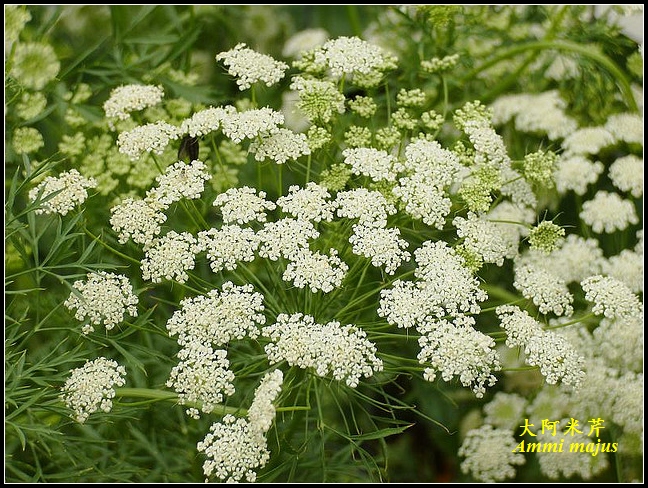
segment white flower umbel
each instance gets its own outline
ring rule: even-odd
[[[107,330],[111,330],[116,325],[123,321],[125,313],[132,317],[136,317],[138,313],[136,306],[140,300],[133,293],[132,286],[126,276],[100,271],[95,273],[88,273],[86,281],[75,281],[73,287],[78,293],[72,292],[64,304],[70,311],[76,309],[75,318],[82,321],[88,317],[90,323],[84,325],[82,331],[84,335],[94,331],[93,325],[103,324]]]
[[[499,126],[514,118],[516,129],[522,132],[547,134],[548,138],[553,141],[564,138],[577,129],[577,122],[565,113],[566,103],[560,96],[557,89],[537,94],[525,94],[505,95],[498,98],[491,106],[493,110],[493,123]]]
[[[560,381],[566,385],[571,385],[575,390],[579,388],[585,376],[584,369],[585,360],[563,336],[551,331],[540,331],[529,339],[524,349],[527,364],[539,367],[540,371],[548,384],[555,384]]]
[[[348,270],[348,265],[339,259],[337,251],[331,247],[328,255],[322,255],[319,251],[313,252],[306,248],[303,248],[296,252],[291,258],[282,276],[283,280],[288,282],[292,281],[296,287],[301,288],[308,286],[313,293],[320,290],[325,293],[328,293],[340,286]]]
[[[538,308],[541,313],[546,314],[551,312],[558,316],[571,316],[573,312],[573,297],[570,292],[565,281],[546,270],[530,264],[526,264],[521,266],[516,266],[514,272],[515,278],[513,285],[516,289],[520,291],[525,298],[531,299]]]
[[[541,450],[537,450],[535,455],[539,463],[541,473],[553,480],[576,478],[575,480],[589,480],[607,469],[609,465],[606,454],[600,451],[600,447],[592,436],[587,436],[586,431],[582,434],[568,435],[564,432],[558,431],[554,437],[551,432],[540,433],[532,441],[540,443],[555,443],[556,439],[565,440],[563,445],[561,441],[561,452],[545,452]]]
[[[319,233],[310,221],[299,219],[285,218],[274,222],[268,222],[256,233],[261,242],[259,249],[259,256],[265,258],[275,261],[282,257],[291,260],[295,259],[296,255],[303,249],[308,248],[309,241],[318,237]]]
[[[283,114],[268,107],[264,107],[259,109],[254,109],[242,112],[232,112],[225,115],[221,123],[222,133],[237,144],[246,139],[254,139],[260,136],[267,136],[280,130],[278,126],[284,123],[284,118]]]
[[[309,28],[296,33],[286,40],[281,54],[285,57],[292,57],[301,58],[301,53],[304,51],[308,51],[318,47],[325,43],[328,39],[328,32],[322,28]]]
[[[386,227],[387,223],[387,217],[396,213],[396,207],[388,202],[384,196],[378,191],[372,191],[365,188],[358,188],[347,191],[339,191],[334,202],[337,209],[337,216],[342,218],[359,219],[359,224],[369,227]]]
[[[138,200],[131,198],[127,198],[121,203],[111,208],[111,214],[110,223],[112,228],[118,235],[118,239],[121,244],[125,244],[131,237],[135,243],[142,244],[146,250],[152,244],[154,239],[161,231],[161,224],[165,222],[167,218],[165,214],[159,210],[165,208],[155,201],[143,200]]]
[[[555,249],[548,254],[538,250],[530,249],[516,259],[516,265],[521,266],[525,264],[530,264],[537,268],[545,270],[566,283],[579,282],[586,277],[600,273],[602,263],[604,262],[603,251],[599,248],[597,240],[584,238],[575,234],[569,234],[559,248]]]
[[[132,130],[120,133],[117,139],[117,144],[120,153],[127,155],[132,160],[138,160],[145,153],[152,152],[158,155],[162,154],[170,142],[178,138],[181,134],[179,128],[164,121],[160,121],[136,127]]]
[[[518,254],[520,239],[529,235],[529,230],[528,226],[536,221],[537,216],[533,209],[504,200],[495,206],[486,214],[486,218],[491,222],[493,222],[500,232],[500,238],[507,249],[506,258],[515,258]]]
[[[627,155],[616,160],[609,168],[609,176],[615,186],[622,191],[630,192],[633,197],[637,198],[641,198],[643,194],[644,178],[644,163],[643,159],[633,155]]]
[[[332,220],[335,207],[334,203],[330,201],[330,195],[327,189],[313,182],[309,182],[305,188],[301,188],[296,185],[290,186],[288,195],[278,198],[276,202],[279,207],[286,213],[299,219],[310,220],[316,222]]]
[[[386,57],[382,48],[364,41],[357,37],[340,37],[327,41],[323,46],[315,51],[315,63],[320,64],[324,64],[330,68],[331,74],[335,77],[340,77],[346,74],[359,73],[368,74],[373,71],[379,70],[386,64]]]
[[[229,368],[229,362],[226,350],[215,350],[210,346],[197,340],[186,343],[177,355],[180,362],[171,371],[165,386],[173,389],[178,395],[178,404],[182,405],[191,404],[198,404],[200,411],[208,414],[212,412],[216,406],[222,402],[225,395],[230,396],[236,391],[232,382],[235,378],[234,374]],[[196,407],[186,410],[192,418],[199,418]]]
[[[630,249],[625,249],[620,254],[610,257],[602,262],[601,272],[622,282],[634,293],[643,293],[644,287],[644,256]],[[590,276],[597,273],[589,273]]]
[[[125,385],[126,370],[115,361],[101,357],[91,361],[86,362],[83,367],[72,370],[62,389],[61,398],[67,407],[73,411],[75,420],[80,423],[84,423],[92,413],[100,410],[106,413],[110,412],[112,408],[112,400],[116,393],[114,387],[120,387]]]
[[[195,255],[200,251],[196,238],[187,232],[178,233],[170,230],[165,236],[155,239],[147,250],[141,263],[142,279],[158,283],[164,278],[168,280],[175,280],[183,284],[188,278],[187,271],[193,269],[195,265]]]
[[[618,230],[625,230],[630,224],[634,225],[639,222],[634,205],[631,201],[622,199],[617,193],[611,193],[601,190],[596,193],[593,199],[583,203],[580,218],[597,233],[612,233]]]
[[[557,162],[553,177],[555,182],[556,188],[559,193],[563,194],[570,190],[581,196],[585,194],[589,185],[595,183],[598,179],[599,175],[603,173],[604,167],[600,161],[592,162],[586,156],[578,154],[572,155],[567,155],[563,154],[559,158]]]
[[[393,275],[398,267],[404,262],[409,261],[411,255],[406,249],[409,243],[405,240],[400,238],[400,229],[396,228],[383,228],[372,226],[366,226],[356,223],[353,227],[353,233],[350,237],[348,242],[352,244],[352,250],[354,254],[370,258],[373,266],[378,267],[385,266],[385,273]]]
[[[421,173],[416,173],[411,176],[402,177],[398,181],[398,186],[394,187],[392,191],[405,205],[405,212],[415,219],[421,219],[426,224],[440,230],[445,226],[446,218],[450,212],[452,204],[451,200],[444,194],[443,190],[439,189],[432,180]]]
[[[485,422],[497,428],[509,429],[514,430],[519,426],[519,422],[523,419],[524,412],[528,402],[525,398],[518,394],[514,393],[507,393],[500,391],[495,393],[491,401],[484,406]]]
[[[455,217],[452,223],[457,229],[457,234],[460,238],[464,238],[464,244],[467,249],[477,255],[482,257],[485,263],[494,263],[498,266],[503,266],[504,258],[510,256],[511,251],[507,245],[508,241],[503,234],[502,224],[490,221],[483,217],[478,217],[475,213],[469,212],[467,218],[459,217]]]
[[[454,315],[458,313],[465,313],[478,314],[480,310],[479,303],[489,298],[486,292],[479,287],[479,281],[464,265],[464,260],[451,248],[443,241],[425,241],[414,253],[417,266],[415,270],[415,276],[422,280],[426,298],[429,304],[441,307],[446,315]]]
[[[353,173],[357,175],[364,175],[369,177],[374,181],[379,181],[384,180],[392,182],[396,181],[397,173],[403,170],[402,164],[393,156],[385,151],[380,150],[373,148],[350,148],[343,150],[344,162],[351,166]]]
[[[260,243],[260,239],[255,233],[253,229],[247,228],[242,228],[236,225],[224,225],[219,229],[213,228],[206,231],[201,231],[198,235],[198,246],[201,251],[205,251],[213,272],[218,273],[223,269],[232,270],[236,269],[238,262],[250,262],[254,260],[255,256],[255,252],[258,248]]]
[[[204,183],[211,178],[211,174],[207,170],[206,164],[199,160],[195,160],[188,164],[182,161],[180,161],[166,168],[164,174],[157,176],[156,179],[158,186],[147,192],[147,199],[151,199],[155,200],[165,207],[184,198],[191,199],[195,199],[199,198],[204,190]]]
[[[239,286],[228,281],[223,284],[220,291],[216,289],[210,291],[207,295],[183,299],[180,303],[181,309],[176,311],[168,321],[166,327],[171,337],[176,336],[178,344],[185,345],[195,341],[216,346],[222,346],[234,339],[240,340],[246,337],[255,338],[259,335],[258,326],[265,323],[263,296],[254,290],[251,284]]]
[[[376,357],[376,346],[367,339],[364,331],[351,324],[341,326],[339,322],[333,321],[323,325],[315,323],[313,317],[297,313],[292,315],[282,314],[278,315],[275,324],[263,328],[262,335],[273,341],[264,347],[271,365],[284,360],[290,365],[302,368],[313,368],[318,376],[324,376],[331,374],[335,380],[344,380],[349,387],[356,388],[362,375],[367,378],[383,368],[382,360]]]
[[[219,53],[216,57],[216,60],[223,61],[223,64],[228,67],[228,73],[237,78],[236,82],[241,91],[249,88],[255,83],[262,82],[269,87],[279,82],[284,76],[285,72],[289,67],[286,63],[276,60],[270,56],[259,53],[247,47],[245,43],[239,43],[231,50]]]
[[[266,222],[266,210],[273,210],[277,207],[273,202],[265,200],[266,193],[262,191],[257,192],[254,188],[245,186],[240,188],[232,188],[218,195],[213,203],[214,206],[220,207],[224,223],[229,224],[236,222],[240,225],[253,221]]]
[[[463,129],[473,146],[475,151],[474,158],[474,164],[478,166],[485,165],[497,167],[510,164],[510,158],[507,153],[506,147],[502,138],[492,127],[488,120],[479,118],[465,121]]]
[[[405,149],[405,161],[403,165],[406,171],[424,176],[427,182],[439,189],[446,187],[452,183],[457,173],[460,169],[459,157],[453,152],[443,148],[438,142],[422,139],[418,139],[407,145]]]
[[[270,428],[276,414],[276,410],[273,403],[281,391],[283,380],[283,374],[281,370],[277,369],[265,374],[255,391],[253,401],[248,411],[248,417],[251,429],[256,429],[265,434]]]
[[[524,454],[514,450],[519,443],[513,435],[512,430],[495,428],[491,425],[486,424],[478,429],[474,429],[468,432],[458,452],[459,456],[466,458],[461,462],[461,469],[463,473],[469,474],[476,480],[487,483],[492,483],[506,480],[515,477],[515,466],[523,465],[526,461]]]
[[[161,102],[164,95],[163,88],[160,86],[131,84],[129,85],[123,85],[112,90],[109,99],[104,103],[103,108],[107,117],[122,120],[130,118],[130,112],[141,110],[156,105]]]
[[[380,295],[380,305],[377,311],[378,315],[386,318],[387,322],[400,328],[409,328],[423,323],[428,316],[442,316],[444,312],[438,301],[433,300],[429,300],[429,295],[424,282],[414,282],[399,280],[395,280],[392,287],[388,289],[381,290]]]
[[[602,319],[599,325],[592,332],[593,351],[595,351],[597,356],[605,359],[606,364],[620,371],[633,371],[638,373],[643,371],[644,339],[644,331],[643,316],[632,316],[621,319]]]
[[[506,345],[510,348],[522,346],[523,348],[527,344],[532,337],[543,331],[542,326],[525,311],[516,306],[510,305],[503,305],[496,308],[496,313],[500,321],[500,326],[507,332]]]
[[[257,479],[255,470],[264,466],[270,458],[270,453],[267,448],[267,441],[264,435],[247,420],[243,418],[236,418],[229,413],[223,417],[222,422],[215,422],[210,428],[210,432],[197,445],[197,450],[204,453],[208,458],[203,464],[203,470],[207,482],[212,475],[226,482],[239,482],[243,480],[247,482],[253,482]]]
[[[611,114],[605,124],[605,128],[615,137],[617,141],[621,141],[633,144],[639,144],[643,145],[644,137],[643,117],[640,114],[628,113]]]
[[[237,113],[236,108],[230,105],[223,107],[210,107],[195,113],[190,118],[183,120],[180,129],[180,133],[189,135],[191,137],[198,137],[203,136],[220,129],[222,121]]]
[[[40,197],[40,207],[34,211],[38,214],[46,214],[57,213],[65,215],[76,206],[84,202],[88,196],[87,188],[93,188],[97,186],[97,181],[93,178],[86,178],[75,169],[61,173],[57,177],[48,176],[37,186],[29,191],[29,197],[32,202],[36,201]]]
[[[625,319],[635,317],[643,316],[643,307],[637,296],[622,282],[612,277],[605,277],[600,275],[596,275],[586,278],[581,282],[581,286],[585,294],[585,299],[589,302],[593,304],[592,311],[598,315],[603,315],[608,318],[614,318]]]
[[[486,390],[485,386],[493,386],[498,379],[491,373],[501,369],[499,360],[493,339],[473,328],[475,322],[472,317],[464,316],[459,316],[454,319],[454,323],[444,319],[438,320],[428,320],[416,328],[422,336],[418,340],[421,350],[417,357],[420,363],[426,365],[423,375],[424,379],[431,382],[435,380],[437,373],[440,372],[443,380],[447,382],[457,375],[463,386],[471,387],[477,398],[482,398]]]
[[[339,91],[335,83],[327,80],[321,80],[306,78],[299,76],[295,76],[290,86],[291,90],[296,90],[298,95],[298,100],[295,105],[309,121],[320,124],[326,124],[331,121],[336,114],[341,114],[345,112],[345,95]]]
[[[280,128],[275,132],[266,136],[262,136],[261,140],[254,140],[249,149],[251,153],[255,154],[255,161],[263,161],[266,159],[270,159],[278,164],[283,164],[290,160],[296,160],[303,155],[309,155],[311,151],[308,143],[306,134],[299,134],[285,128]]]
[[[598,154],[600,150],[615,143],[615,138],[608,130],[603,127],[585,127],[577,130],[568,135],[562,143],[562,147],[567,155],[579,154],[586,155],[590,155]]]

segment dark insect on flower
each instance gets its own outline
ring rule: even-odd
[[[186,135],[182,140],[180,146],[178,150],[178,159],[181,160],[186,156],[190,157],[189,158],[189,162],[193,161],[198,159],[199,151],[199,141],[197,137],[193,137]]]

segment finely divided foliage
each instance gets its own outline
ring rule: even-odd
[[[312,468],[325,477],[346,465],[345,481],[354,481],[349,466],[362,458],[364,470],[382,475],[394,446],[382,439],[410,427],[402,413],[446,412],[449,429],[458,431],[456,479],[495,482],[513,479],[528,459],[518,429],[524,422],[571,418],[610,420],[602,439],[620,444],[633,456],[640,450],[643,327],[643,249],[642,214],[643,124],[630,83],[602,49],[587,50],[575,41],[552,41],[558,31],[574,29],[549,7],[546,21],[528,24],[525,7],[494,9],[492,19],[460,6],[402,6],[375,23],[363,39],[307,30],[284,43],[284,55],[294,59],[292,66],[243,42],[208,57],[219,70],[219,90],[200,93],[190,72],[175,69],[176,55],[137,82],[104,91],[101,122],[90,123],[92,88],[38,92],[54,83],[61,67],[50,45],[20,41],[20,30],[32,19],[25,8],[5,8],[7,73],[12,85],[11,157],[22,158],[15,179],[27,195],[17,216],[11,207],[18,191],[8,191],[10,225],[4,264],[31,261],[36,278],[23,291],[24,270],[13,271],[9,282],[16,297],[60,282],[67,285],[62,311],[75,319],[75,341],[96,356],[58,382],[58,398],[78,423],[115,417],[127,406],[129,421],[149,401],[171,400],[182,407],[177,430],[197,448],[206,482],[293,481]],[[51,145],[30,120],[46,113],[53,94],[61,100],[67,133],[58,148],[66,162],[31,160]],[[609,467],[608,450],[574,468],[539,451],[537,468],[546,478],[599,476]],[[607,99],[593,89],[567,96],[579,76],[621,93]],[[448,23],[463,31],[466,22],[484,35],[485,46],[454,37]],[[532,88],[527,94],[506,90],[518,81],[500,69],[508,61]],[[529,39],[528,59],[497,46],[516,38]],[[457,53],[440,51],[425,39],[432,33]],[[33,316],[35,331],[62,310]],[[452,414],[465,407],[476,413],[475,419]],[[44,63],[42,74],[30,69],[30,58]],[[57,164],[79,167],[53,172]],[[560,57],[545,58],[555,47]],[[129,396],[148,400],[129,404]],[[351,450],[336,447],[347,440]]]

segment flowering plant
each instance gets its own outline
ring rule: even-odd
[[[428,6],[367,8],[363,27],[356,6],[349,6],[347,35],[288,26],[294,8],[274,8],[273,34],[251,27],[226,47],[208,34],[215,23],[232,29],[232,16],[263,17],[251,7],[156,7],[60,8],[5,6],[7,164],[6,195],[6,449],[13,454],[6,470],[11,481],[375,481],[637,480],[641,475],[643,404],[643,184],[642,51],[616,24],[624,9],[601,12],[586,6]],[[81,38],[97,43],[77,56],[65,46],[65,40]],[[102,14],[111,16],[113,32],[85,32]],[[215,72],[200,73],[205,45]],[[153,29],[163,20],[171,22],[166,33]]]

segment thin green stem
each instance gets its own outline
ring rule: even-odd
[[[93,234],[84,226],[84,232],[90,237],[97,242],[110,251],[114,254],[134,264],[141,265],[140,261],[137,260],[117,250],[101,240]]]

